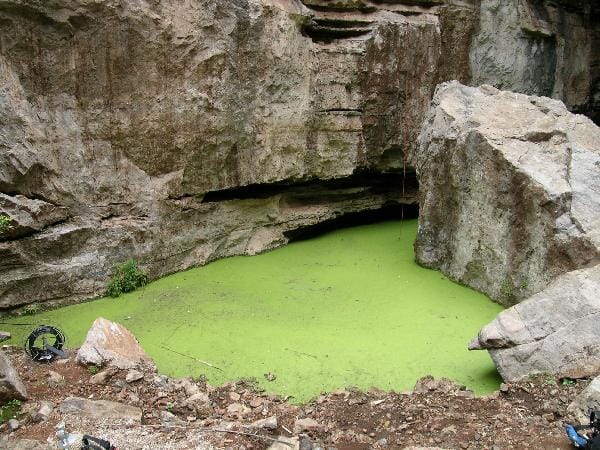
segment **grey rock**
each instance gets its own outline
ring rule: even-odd
[[[192,379],[188,378],[183,378],[178,384],[178,388],[184,390],[185,393],[187,397],[193,396],[201,392],[199,387]]]
[[[19,428],[21,424],[20,423],[17,419],[12,418],[7,421],[7,424],[10,431],[14,431],[18,429]]]
[[[303,418],[301,419],[297,419],[294,424],[294,433],[298,434],[305,431],[319,431],[325,428],[324,426],[315,420],[311,418]]]
[[[10,339],[11,338],[11,334],[10,332],[0,331],[0,342],[2,342]]]
[[[56,387],[61,386],[65,384],[65,380],[63,376],[55,371],[49,370],[48,373],[48,381],[49,385]]]
[[[4,436],[0,435],[0,448],[4,449],[17,450],[53,450],[56,448],[45,443],[30,439],[14,439],[8,436]]]
[[[141,423],[142,413],[142,409],[121,403],[103,400],[97,400],[95,401],[78,397],[67,397],[61,404],[59,408],[60,412],[68,415],[72,414],[94,419],[115,419],[135,423]]]
[[[8,401],[15,399],[23,400],[27,399],[27,394],[26,389],[18,373],[7,356],[3,351],[0,351],[0,401]]]
[[[160,416],[161,424],[166,427],[185,426],[188,424],[179,418],[171,412],[164,410],[160,412]]]
[[[203,403],[201,404],[210,402],[209,394],[201,392],[197,393],[192,395],[186,399],[186,403],[190,404]]]
[[[571,114],[560,101],[500,91],[490,86],[466,87],[457,82],[448,82],[439,86],[422,129],[416,167],[421,189],[419,226],[415,249],[419,263],[440,270],[459,281],[483,292],[505,305],[514,304],[545,288],[554,278],[568,271],[588,266],[600,258],[600,129],[584,116]]]
[[[258,428],[262,428],[270,430],[276,430],[278,426],[278,421],[276,416],[272,416],[262,419],[260,419],[252,423],[252,427]]]
[[[301,437],[300,440],[299,446],[299,450],[312,450],[313,448],[313,444],[310,438],[306,437]]]
[[[470,349],[487,349],[503,379],[508,382],[519,380],[530,374],[541,373],[549,373],[564,377],[578,378],[595,375],[600,372],[600,344],[598,340],[600,333],[600,264],[591,268],[574,271],[560,276],[544,290],[521,303],[501,312],[492,322],[484,327],[470,345]]]
[[[590,415],[591,412],[600,410],[600,375],[592,380],[590,384],[571,402],[567,409],[568,413],[573,416],[576,422],[581,424],[585,424],[589,423]]]
[[[101,366],[108,365],[116,367],[120,369],[132,369],[138,367],[145,367],[154,369],[154,364],[144,351],[135,337],[123,326],[114,322],[109,321],[103,318],[98,318],[94,322],[76,356],[77,361],[82,364]]]
[[[228,414],[231,415],[241,415],[248,414],[251,410],[250,408],[240,403],[233,403],[229,405],[228,405],[226,409]]]
[[[267,450],[299,450],[299,437],[293,437],[289,438],[285,436],[278,436],[277,439],[280,442],[275,442],[269,446]]]
[[[90,377],[88,381],[91,384],[99,385],[106,384],[109,379],[114,375],[114,372],[110,370],[103,370],[91,376]]]
[[[32,416],[32,420],[35,422],[44,422],[48,420],[54,409],[54,404],[48,401],[40,401],[38,406],[35,412]]]
[[[138,381],[144,378],[144,374],[137,370],[133,369],[128,371],[125,378],[128,383],[134,383],[132,382]]]

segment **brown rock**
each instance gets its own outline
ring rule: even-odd
[[[79,363],[84,364],[92,364],[98,366],[111,365],[123,369],[131,369],[136,367],[145,366],[154,368],[154,364],[141,347],[136,339],[124,326],[107,320],[103,318],[98,318],[89,330],[84,343],[79,350],[76,358]]]

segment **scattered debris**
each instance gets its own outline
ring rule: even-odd
[[[277,376],[274,374],[270,372],[264,374],[265,379],[267,379],[267,381],[272,381],[276,380]]]

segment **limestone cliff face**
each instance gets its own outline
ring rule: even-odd
[[[12,217],[15,227],[0,238],[0,310],[37,302],[64,303],[101,294],[113,263],[137,257],[153,278],[228,255],[259,252],[287,242],[287,232],[346,214],[415,202],[416,184],[411,176],[418,132],[436,85],[444,80],[489,81],[500,61],[499,45],[515,32],[523,46],[540,47],[538,33],[526,34],[522,20],[487,2],[470,1],[262,0],[197,0],[189,2],[146,0],[0,0],[0,212]],[[563,73],[562,68],[572,68],[559,82],[529,73],[529,65],[514,66],[518,73],[499,79],[504,88],[530,89],[519,81],[537,78],[543,91],[567,100],[569,106],[593,112],[594,84],[598,80],[592,1],[577,9],[561,9],[547,21],[555,53],[540,53],[541,72]],[[504,34],[487,31],[490,13],[509,23]],[[582,36],[582,52],[573,52],[572,38]],[[405,168],[409,178],[402,188]]]

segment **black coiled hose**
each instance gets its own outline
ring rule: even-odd
[[[65,355],[62,349],[66,340],[64,333],[59,329],[55,327],[47,325],[41,325],[32,331],[25,341],[24,348],[25,352],[36,362],[51,362],[54,358]],[[39,340],[41,337],[41,346]]]

